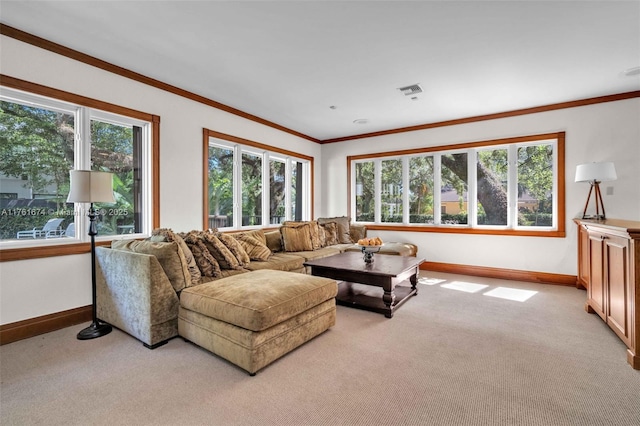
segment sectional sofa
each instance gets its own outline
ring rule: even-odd
[[[214,230],[176,233],[169,229],[156,229],[148,240],[117,240],[112,242],[111,248],[101,247],[96,248],[97,270],[97,314],[99,318],[140,340],[147,347],[154,348],[163,344],[178,334],[178,316],[181,294],[184,289],[239,274],[249,274],[254,271],[271,270],[301,273],[307,273],[304,261],[330,256],[348,250],[359,250],[353,243],[366,236],[366,227],[350,223],[347,217],[336,217],[303,222],[286,222],[278,229],[266,231],[261,230],[233,233],[219,233]]]

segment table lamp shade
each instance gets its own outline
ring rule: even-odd
[[[111,203],[115,202],[113,191],[113,174],[106,172],[79,170],[70,170],[70,191],[66,202],[90,203],[96,203],[100,202]]]
[[[576,168],[575,182],[591,182],[596,181],[600,182],[617,180],[617,176],[613,162],[592,162],[594,163],[579,164]]]

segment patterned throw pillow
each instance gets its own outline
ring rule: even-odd
[[[327,222],[319,225],[322,230],[323,230],[325,238],[325,246],[329,246],[339,244],[337,233],[337,224],[334,222]]]
[[[298,222],[294,221],[286,221],[282,223],[283,227],[303,225],[304,224],[308,224],[309,226],[310,235],[312,247],[312,251],[318,249],[322,247],[319,228],[317,221],[302,221]]]
[[[268,260],[272,253],[270,249],[258,239],[254,238],[247,233],[241,233],[239,234],[232,234],[234,238],[236,238],[249,256],[251,260],[264,261]]]
[[[152,241],[155,240],[153,236],[164,238],[164,240],[170,242],[174,241],[178,244],[180,257],[184,259],[191,277],[191,285],[196,285],[200,283],[201,277],[201,273],[196,263],[192,253],[182,237],[168,228],[158,228],[152,231]]]
[[[205,232],[201,234],[204,243],[210,253],[217,261],[221,269],[242,269],[236,257],[227,247],[224,243],[222,243],[215,234]]]
[[[246,231],[242,231],[244,232],[229,234],[237,238],[238,235],[245,235],[253,238],[265,245],[267,245],[267,239],[265,233],[262,229],[255,229],[257,230]]]
[[[221,276],[221,270],[217,261],[208,250],[201,237],[202,232],[196,231],[190,231],[184,238],[185,243],[188,245],[192,252],[195,260],[203,276],[210,277],[217,277]]]
[[[348,244],[353,243],[350,236],[350,221],[348,217],[342,216],[343,217],[322,218],[318,218],[318,223],[321,224],[329,222],[335,222],[337,226],[338,243],[343,244]]]
[[[231,251],[238,261],[239,265],[243,267],[249,264],[250,260],[249,256],[243,248],[239,241],[230,235],[221,233],[217,233],[215,234],[222,243]]]
[[[313,246],[311,240],[310,224],[304,222],[304,224],[293,226],[282,226],[280,230],[284,247],[284,251],[288,252],[307,251],[313,251]]]

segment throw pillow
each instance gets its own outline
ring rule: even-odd
[[[279,230],[275,230],[273,231],[269,231],[264,233],[267,247],[274,253],[279,252],[283,250],[282,243],[282,236]]]
[[[313,246],[311,242],[311,232],[310,230],[311,226],[307,223],[295,226],[283,226],[280,228],[284,249],[286,252],[309,251],[313,250]]]
[[[325,246],[329,246],[339,244],[337,233],[337,224],[334,222],[328,222],[320,225],[320,228],[323,230],[325,238]]]
[[[191,285],[191,276],[185,262],[184,263],[179,253],[178,242],[161,242],[145,240],[143,241],[127,239],[129,240],[114,240],[111,244],[111,248],[121,250],[129,251],[137,253],[152,255],[156,257],[175,291],[178,292]]]
[[[338,243],[343,244],[348,244],[353,243],[350,236],[350,221],[348,217],[344,216],[340,217],[324,218],[319,218],[318,221],[319,224],[330,222],[335,222],[337,226],[338,239]]]
[[[258,240],[260,242],[265,245],[267,245],[267,240],[265,234],[265,232],[261,229],[255,229],[257,230],[246,231],[242,231],[244,232],[229,234],[235,237],[239,235],[246,235]]]
[[[191,231],[184,238],[186,244],[188,245],[192,252],[195,260],[203,276],[210,277],[217,277],[221,276],[221,270],[219,265],[215,258],[211,255],[203,241],[199,231]]]
[[[240,269],[242,268],[234,254],[220,241],[216,235],[205,232],[201,234],[204,243],[210,253],[217,261],[222,269]]]
[[[252,237],[247,233],[242,233],[238,234],[233,234],[234,238],[236,238],[249,256],[251,260],[264,261],[268,260],[271,255],[271,250],[267,246],[257,239]]]
[[[192,253],[187,245],[181,237],[168,228],[158,228],[152,231],[152,236],[162,237],[169,242],[175,241],[178,245],[180,254],[187,266],[191,277],[191,285],[196,285],[200,283],[201,278],[201,274]]]
[[[238,261],[239,265],[243,267],[249,264],[250,260],[249,256],[243,248],[239,241],[230,235],[221,233],[217,233],[215,234],[222,243],[231,251]]]
[[[304,221],[300,222],[292,221],[286,221],[282,223],[282,226],[295,226],[305,224],[309,224],[310,228],[309,227],[310,233],[312,246],[312,250],[318,249],[322,247],[321,240],[319,235],[318,222],[316,221]]]

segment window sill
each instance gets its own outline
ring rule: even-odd
[[[91,250],[91,246],[89,242],[81,242],[77,243],[55,244],[26,247],[14,248],[0,249],[0,262],[24,260],[42,258],[89,253]],[[96,241],[96,246],[111,246],[111,239],[104,241]]]
[[[564,229],[552,230],[524,230],[504,229],[472,228],[465,226],[450,226],[406,225],[386,225],[366,223],[362,223],[369,230],[391,231],[410,232],[452,233],[459,234],[484,235],[518,236],[535,237],[543,237],[562,238],[566,237],[566,233]]]

